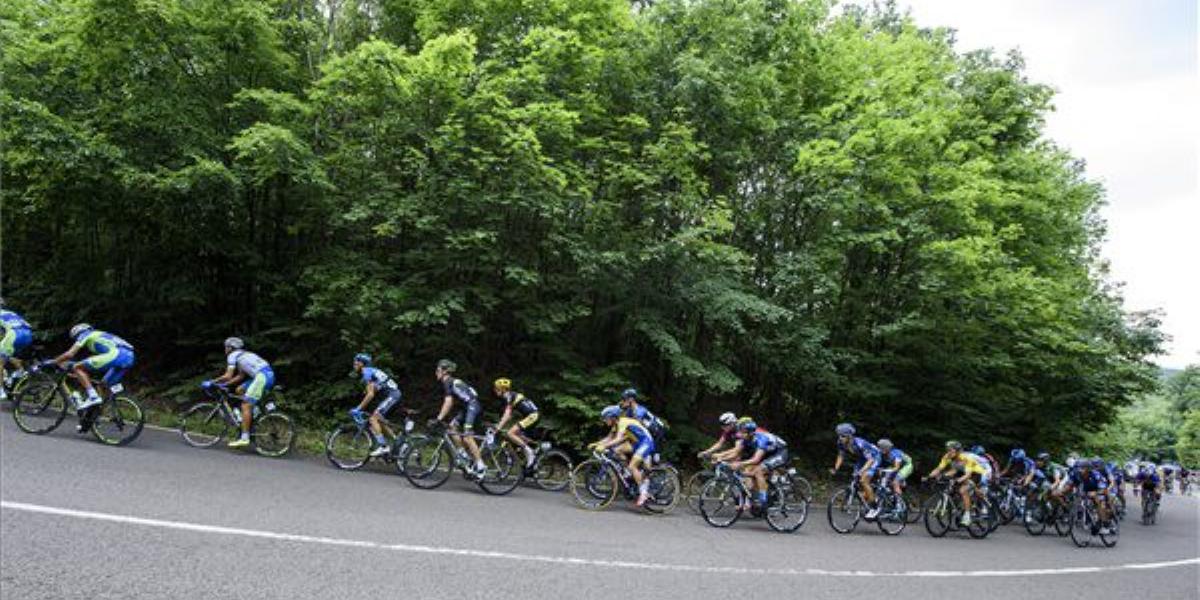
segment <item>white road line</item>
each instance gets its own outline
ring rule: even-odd
[[[653,563],[528,554],[408,544],[389,544],[367,541],[274,532],[127,516],[0,500],[0,508],[10,510],[159,528],[290,542],[427,554],[577,566],[691,573],[790,576],[943,578],[948,577],[998,577],[1066,575],[1169,568],[1200,564],[1200,557],[1163,562],[1090,567],[1075,567],[1048,569],[958,571],[913,571],[891,572],[808,569],[777,569],[707,566],[665,563]]]

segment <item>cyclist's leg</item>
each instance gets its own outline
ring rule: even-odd
[[[472,402],[465,406],[463,424],[463,435],[462,440],[475,462],[476,469],[481,470],[485,468],[478,443],[472,436],[474,429],[475,423],[482,411],[482,405],[478,402]]]
[[[859,471],[860,483],[860,489],[865,501],[873,506],[876,501],[874,491],[872,488],[872,481],[878,468],[874,466],[870,470],[863,469],[856,467]]]
[[[397,391],[390,391],[372,413],[369,420],[371,430],[373,433],[377,443],[381,446],[387,446],[387,439],[384,434],[384,428],[383,423],[387,416],[400,401],[402,395]]]
[[[903,489],[908,477],[912,474],[913,468],[913,464],[910,462],[903,465],[899,471],[898,470],[892,480],[893,490],[897,495],[899,497],[903,495]]]

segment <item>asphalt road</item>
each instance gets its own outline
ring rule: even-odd
[[[619,505],[597,514],[576,509],[570,496],[521,488],[509,497],[491,498],[457,476],[441,490],[422,491],[384,470],[344,473],[314,459],[273,460],[219,449],[201,450],[188,447],[172,432],[148,431],[130,448],[107,448],[68,429],[38,438],[19,432],[7,412],[0,414],[0,593],[3,599],[76,598],[392,598],[413,595],[426,598],[717,598],[745,592],[779,597],[936,598],[967,595],[972,599],[1022,597],[1175,599],[1200,597],[1200,504],[1194,498],[1167,497],[1157,527],[1126,521],[1118,547],[1077,549],[1068,540],[1051,535],[1033,539],[1018,527],[1005,527],[984,541],[952,535],[935,540],[917,526],[892,539],[867,526],[846,537],[831,532],[823,512],[814,512],[801,530],[794,535],[773,534],[762,521],[740,522],[728,530],[713,529],[681,507],[676,514],[656,518]]]

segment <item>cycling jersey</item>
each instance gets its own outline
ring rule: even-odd
[[[780,450],[784,449],[788,446],[785,441],[777,435],[764,431],[758,430],[748,440],[750,446],[756,451],[760,450],[769,455]]]
[[[103,373],[102,380],[105,384],[111,386],[120,383],[126,373],[133,365],[135,360],[134,347],[122,338],[112,334],[97,330],[89,330],[79,335],[75,341],[73,350],[86,349],[94,354],[80,362],[88,369],[97,373]]]
[[[1085,474],[1083,470],[1077,469],[1072,475],[1072,484],[1086,492],[1104,491],[1108,488],[1106,477],[1099,472],[1094,470],[1090,470]]]
[[[243,350],[235,350],[227,355],[227,366],[235,368],[248,378],[253,378],[262,372],[272,370],[270,364],[260,356],[252,352]]]
[[[0,352],[0,363],[19,354],[32,344],[32,327],[20,315],[11,311],[0,309]]]
[[[461,404],[461,408],[452,420],[454,424],[462,424],[464,431],[472,431],[475,423],[482,411],[482,405],[475,390],[465,382],[456,378],[447,377],[443,381],[444,394],[455,399]]]
[[[1027,457],[1015,461],[1010,464],[1009,469],[1013,474],[1014,477],[1022,477],[1036,470],[1036,465],[1034,460]]]
[[[371,367],[367,367],[362,370],[362,381],[365,385],[374,384],[377,390],[386,391],[392,390],[399,391],[398,385],[394,379],[381,369]]]
[[[1156,487],[1161,483],[1161,479],[1156,472],[1149,473],[1139,472],[1135,480],[1144,488],[1151,487]]]
[[[531,414],[538,412],[538,408],[534,402],[522,394],[514,391],[508,391],[501,395],[507,405],[520,416],[525,417]]]
[[[12,311],[5,309],[0,309],[0,327],[7,329],[18,329],[16,328],[32,329],[29,323],[20,315]]]
[[[874,459],[878,464],[880,457],[880,452],[875,445],[861,437],[853,437],[848,445],[844,445],[839,441],[838,446],[839,454],[842,456],[856,459],[860,465],[864,463],[869,459]]]
[[[648,428],[639,420],[627,417],[619,417],[615,429],[616,435],[628,442],[634,447],[634,455],[644,457],[654,452],[655,448],[653,438]]]
[[[966,473],[975,474],[982,476],[991,476],[991,470],[983,458],[971,453],[960,451],[957,457],[951,458],[950,453],[944,454],[937,467],[939,471],[944,470],[952,464]]]
[[[910,456],[895,447],[893,449],[884,454],[881,454],[881,463],[884,468],[893,468],[898,460],[901,464],[901,468],[912,464],[912,460]]]

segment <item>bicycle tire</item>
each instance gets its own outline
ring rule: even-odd
[[[371,435],[366,428],[360,427],[354,423],[343,423],[332,430],[326,437],[325,452],[327,460],[336,468],[347,471],[355,471],[364,466],[370,459],[370,454],[374,446]]]
[[[650,497],[642,507],[653,514],[668,514],[677,506],[681,495],[680,490],[681,485],[678,473],[674,468],[668,465],[654,467],[648,470],[645,475],[649,482]]]
[[[222,412],[220,405],[210,402],[201,402],[188,409],[181,417],[180,434],[187,445],[198,448],[206,448],[214,446],[227,436],[231,427]]]
[[[1120,520],[1115,518],[1110,519],[1110,520],[1108,533],[1102,527],[1099,534],[1100,541],[1105,548],[1111,548],[1116,546],[1119,540],[1120,532]]]
[[[712,470],[704,470],[691,474],[684,485],[683,491],[687,506],[693,514],[700,514],[700,494],[701,490],[706,483],[711,480],[714,474]]]
[[[738,521],[743,512],[745,500],[741,486],[723,477],[715,477],[708,480],[701,489],[699,493],[699,511],[704,520],[711,526],[719,528],[725,528],[729,527]]]
[[[117,396],[104,402],[93,417],[91,430],[95,438],[102,443],[113,446],[122,446],[127,445],[136,439],[143,430],[145,422],[145,415],[139,403],[135,400],[126,396]]]
[[[799,494],[802,499],[808,504],[812,504],[814,497],[812,484],[805,478],[799,475],[792,475],[792,486],[795,493]]]
[[[910,525],[915,524],[921,520],[923,515],[923,504],[920,500],[919,495],[914,491],[910,489],[905,489],[903,495],[907,509],[906,518],[906,522]]]
[[[295,429],[290,417],[280,412],[270,412],[253,419],[251,430],[251,437],[253,441],[255,452],[266,457],[277,458],[286,455],[291,449],[295,436]]]
[[[907,508],[902,497],[897,497],[893,492],[879,497],[880,509],[879,514],[876,519],[876,525],[885,535],[892,536],[899,535],[907,525]]]
[[[856,528],[862,517],[862,505],[856,494],[853,494],[851,488],[847,487],[834,493],[827,506],[827,518],[832,529],[839,534],[849,534]]]
[[[487,493],[491,495],[500,496],[507,495],[520,486],[524,479],[524,461],[518,457],[515,449],[508,445],[497,445],[489,447],[485,445],[480,450],[481,458],[485,464],[486,470],[483,477],[476,481],[477,485]]]
[[[956,516],[951,499],[944,492],[927,498],[922,508],[925,527],[931,537],[940,538],[945,536],[951,529]]]
[[[1091,523],[1088,517],[1088,509],[1078,502],[1071,510],[1070,523],[1070,536],[1073,542],[1077,547],[1082,548],[1089,546],[1091,539]]]
[[[969,536],[975,539],[984,539],[993,531],[998,527],[998,521],[995,517],[996,511],[995,506],[989,507],[985,514],[977,498],[970,508],[971,518],[970,524],[965,527]]]
[[[44,435],[56,429],[64,421],[71,403],[55,379],[50,386],[29,382],[18,392],[14,394],[13,409],[13,417],[16,424],[23,432],[36,435]]]
[[[409,450],[402,463],[401,472],[412,486],[422,489],[434,489],[444,484],[450,477],[455,467],[455,462],[451,444],[442,436],[413,440]]]
[[[617,474],[600,461],[595,459],[589,459],[577,465],[572,473],[571,484],[572,493],[581,507],[588,510],[601,510],[609,506],[619,494],[621,489]]]
[[[1027,532],[1032,536],[1040,536],[1044,533],[1047,526],[1046,520],[1048,513],[1048,509],[1044,502],[1037,502],[1031,507],[1028,506],[1022,518],[1022,523]]]
[[[533,478],[536,485],[545,491],[560,492],[566,489],[570,484],[573,467],[571,459],[565,452],[558,450],[550,450],[543,453],[538,457],[534,467]]]
[[[765,510],[765,517],[769,527],[776,532],[785,533],[793,533],[803,526],[807,519],[809,506],[808,500],[804,498],[802,491],[774,488],[770,492],[768,504]]]

